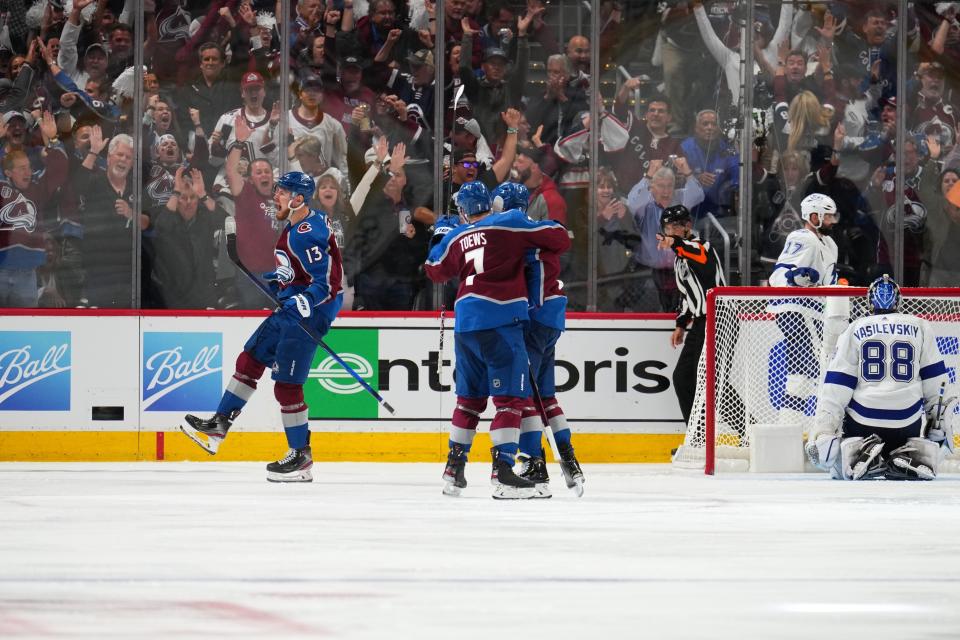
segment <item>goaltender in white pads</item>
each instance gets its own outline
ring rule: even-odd
[[[900,290],[896,283],[886,274],[870,285],[867,299],[873,313],[851,323],[839,338],[837,351],[829,367],[819,399],[814,427],[809,435],[806,451],[812,462],[820,468],[831,471],[834,478],[853,480],[883,476],[892,479],[934,479],[939,461],[939,442],[952,449],[953,443],[952,425],[956,399],[931,326],[924,318],[899,313]]]

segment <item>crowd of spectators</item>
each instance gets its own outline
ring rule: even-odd
[[[253,272],[273,270],[273,244],[282,227],[274,218],[273,183],[282,167],[306,172],[318,181],[312,205],[326,211],[344,257],[349,309],[420,310],[440,305],[422,272],[433,222],[463,183],[479,179],[492,187],[509,178],[530,188],[529,216],[564,222],[574,240],[562,274],[574,310],[586,308],[590,245],[596,255],[599,311],[673,311],[677,302],[672,253],[655,248],[661,210],[678,202],[690,207],[701,231],[724,229],[736,239],[739,216],[751,216],[754,254],[745,282],[763,282],[790,231],[801,225],[798,202],[811,191],[829,193],[839,205],[840,274],[857,285],[892,267],[898,197],[904,200],[904,285],[957,285],[960,262],[949,238],[960,238],[960,146],[953,88],[960,62],[960,2],[912,3],[908,16],[897,16],[895,3],[755,3],[753,25],[743,25],[743,3],[684,1],[637,3],[594,0],[595,17],[577,2],[534,0],[442,0],[442,13],[432,0],[292,0],[289,16],[275,0],[72,0],[6,1],[0,40],[0,306],[55,306],[207,308],[262,307],[264,301],[226,258],[222,228],[228,215],[237,220],[239,256]],[[743,26],[753,30],[753,137],[744,142]],[[143,46],[143,113],[133,114],[134,50]],[[590,40],[585,33],[592,18],[600,21],[600,78],[591,77]],[[907,30],[909,81],[897,87],[897,29]],[[895,166],[897,109],[907,109],[902,167]],[[737,202],[741,179],[752,189],[752,211],[743,211]],[[591,132],[598,132],[599,172],[590,175]],[[436,55],[436,19],[444,19],[443,59]],[[741,145],[751,148],[753,163],[741,177]],[[444,107],[442,131],[434,131],[436,93]],[[133,33],[136,11],[143,11],[144,34]],[[445,87],[436,87],[437,65],[445,65]],[[905,192],[896,194],[896,170],[903,171]],[[596,190],[596,221],[590,225],[591,193]],[[443,164],[443,185],[435,184],[435,163]],[[289,43],[288,67],[281,55],[281,37]],[[133,184],[138,161],[143,183]]]

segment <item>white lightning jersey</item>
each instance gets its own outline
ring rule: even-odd
[[[792,232],[788,235],[784,247],[768,280],[771,286],[799,286],[792,280],[798,269],[809,268],[816,272],[810,276],[813,285],[829,286],[837,283],[836,267],[838,256],[838,247],[830,236],[820,236],[806,227]]]
[[[946,367],[938,349],[932,328],[926,320],[915,316],[898,313],[868,315],[853,322],[840,337],[835,355],[829,367],[818,403],[818,414],[824,413],[840,420],[845,413],[858,423],[876,427],[898,428],[908,426],[935,407],[939,400],[941,383],[950,384]],[[953,395],[948,388],[946,396]]]

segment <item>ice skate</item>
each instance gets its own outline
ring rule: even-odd
[[[207,420],[189,414],[184,417],[185,424],[181,424],[180,429],[183,433],[211,455],[216,454],[220,445],[225,438],[232,423],[230,418],[219,413]]]
[[[889,460],[887,464],[886,477],[892,480],[934,480],[936,476],[939,453],[939,447],[934,443],[922,438],[910,438],[906,444],[890,452]]]
[[[852,480],[858,480],[873,477],[883,470],[884,462],[880,454],[883,448],[884,443],[880,437],[875,434],[872,434],[863,440],[860,450],[852,467]]]
[[[549,486],[549,474],[544,459],[538,456],[527,456],[524,454],[518,454],[518,460],[521,464],[520,477],[534,483],[536,491],[535,498],[552,498],[552,493]]]
[[[466,453],[461,445],[455,443],[450,449],[447,462],[442,477],[445,483],[442,491],[444,495],[455,497],[461,495],[462,489],[466,488],[467,484],[465,477],[465,465],[467,460]]]
[[[536,491],[534,483],[518,476],[514,472],[510,463],[500,458],[495,447],[491,449],[493,458],[493,467],[491,477],[491,483],[494,487],[492,495],[493,499],[529,499],[535,497]]]
[[[289,449],[283,459],[267,464],[267,480],[271,482],[312,482],[312,474],[311,469],[313,464],[311,447],[309,445],[299,449]]]
[[[565,447],[559,447],[560,465],[567,487],[571,489],[576,493],[577,497],[583,497],[585,479],[579,463],[575,456],[573,447],[570,444]]]

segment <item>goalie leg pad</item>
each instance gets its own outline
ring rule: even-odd
[[[842,459],[841,466],[843,479],[852,480],[857,480],[873,478],[883,473],[884,469],[884,462],[881,453],[884,446],[883,440],[874,433],[864,438],[860,437],[844,438],[841,442],[841,453]]]
[[[939,448],[937,444],[927,439],[914,437],[909,439],[906,444],[892,451],[887,466],[887,477],[891,479],[914,480],[935,480],[939,457]]]

